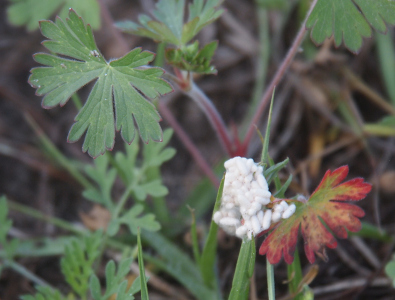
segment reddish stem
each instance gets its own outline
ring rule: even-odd
[[[219,181],[217,177],[212,170],[210,166],[203,157],[197,148],[187,134],[182,128],[174,117],[170,110],[168,108],[165,103],[159,101],[159,110],[161,114],[171,126],[174,130],[185,146],[204,173],[217,188],[219,187]]]
[[[226,152],[229,157],[232,157],[235,149],[234,150],[233,144],[228,131],[222,118],[217,110],[211,101],[198,86],[194,83],[192,83],[189,90],[183,92],[193,99],[206,115],[211,125],[215,131],[220,142],[223,148]]]
[[[309,10],[295,39],[294,40],[292,45],[287,54],[265,92],[257,109],[255,114],[252,119],[245,138],[243,142],[242,147],[246,149],[249,144],[255,129],[256,124],[258,124],[260,118],[263,112],[267,106],[271,98],[274,89],[279,83],[292,62],[304,38],[306,30],[306,22],[315,6],[318,0],[313,0]]]

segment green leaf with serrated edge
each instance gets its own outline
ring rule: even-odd
[[[61,261],[61,270],[67,282],[78,295],[84,298],[89,288],[88,280],[93,273],[93,264],[100,254],[100,245],[102,241],[102,231],[97,231],[91,235],[82,237],[81,240],[73,239],[65,248],[65,254]]]
[[[218,19],[224,10],[217,8],[223,1],[215,0],[196,0],[190,5],[188,22],[183,25],[185,0],[160,0],[156,5],[156,9],[151,13],[155,17],[155,21],[148,16],[144,15],[139,16],[139,24],[129,21],[123,21],[115,23],[117,27],[126,32],[150,38],[158,42],[163,42],[175,45],[179,47],[184,46],[197,35],[200,30],[204,27]]]
[[[33,87],[37,88],[37,95],[45,95],[42,106],[48,108],[65,104],[76,91],[91,81],[96,80],[95,84],[85,104],[76,117],[68,137],[69,142],[75,142],[86,132],[83,151],[87,151],[91,156],[96,157],[104,153],[106,149],[112,149],[114,144],[115,130],[120,130],[123,138],[127,143],[131,143],[135,137],[136,123],[142,140],[147,143],[150,139],[159,142],[162,138],[162,133],[159,125],[160,117],[152,104],[147,100],[172,91],[170,85],[159,77],[163,74],[163,69],[155,68],[139,68],[153,60],[155,54],[136,48],[121,58],[107,62],[100,53],[96,46],[90,25],[86,26],[82,20],[74,11],[70,9],[69,18],[65,22],[57,18],[55,23],[48,21],[41,22],[41,30],[43,35],[50,39],[42,44],[52,52],[72,58],[69,59],[48,54],[40,53],[35,55],[35,61],[47,66],[32,69],[29,81]],[[114,126],[114,112],[113,105],[115,106],[116,123]]]
[[[136,235],[139,227],[146,230],[151,231],[156,231],[161,228],[160,224],[155,220],[155,214],[146,214],[140,217],[137,217],[143,212],[144,208],[142,204],[136,204],[128,211],[115,221],[114,222],[127,225],[132,234]]]
[[[37,286],[36,289],[37,293],[34,296],[30,295],[25,295],[20,297],[21,300],[66,300],[66,299],[59,291],[49,287],[39,286]]]
[[[106,285],[105,292],[102,296],[100,282],[96,275],[92,275],[90,279],[90,291],[92,296],[94,300],[108,300],[110,296],[111,296],[117,293],[118,300],[134,300],[133,294],[139,290],[132,286],[131,288],[127,289],[127,280],[125,280],[125,276],[129,273],[131,263],[133,262],[133,258],[127,258],[129,259],[124,259],[119,262],[117,270],[116,271],[116,266],[114,261],[112,260],[108,262],[105,269]]]
[[[137,235],[138,247],[138,262],[140,274],[141,297],[142,300],[147,300],[149,299],[148,292],[147,283],[145,273],[144,263],[143,258],[143,254],[141,242],[140,232],[140,228],[139,227]]]
[[[166,147],[170,140],[173,134],[173,129],[166,129],[163,134],[163,143],[153,143],[145,145],[143,149],[143,165],[145,168],[152,167],[158,167],[165,162],[169,160],[175,155],[176,151],[175,149],[170,147]]]
[[[200,262],[201,262],[199,266],[202,274],[203,279],[206,285],[211,288],[216,288],[217,282],[214,270],[217,246],[217,238],[218,226],[212,219],[209,231],[201,257]],[[224,184],[224,177],[223,175],[218,191],[214,207],[212,216],[218,211],[220,207]]]
[[[241,247],[239,254],[235,272],[234,277],[232,283],[232,288],[228,300],[247,300],[249,293],[250,279],[252,276],[253,271],[255,262],[255,238],[243,241]]]
[[[97,183],[97,186],[86,189],[83,192],[83,196],[91,201],[99,203],[103,205],[111,212],[112,212],[114,208],[114,204],[111,195],[111,191],[117,175],[116,169],[109,169],[108,156],[103,156],[95,159],[94,161],[94,165],[88,165],[85,169],[85,171],[92,180]]]
[[[312,28],[311,33],[311,38],[315,43],[320,44],[327,38],[334,36],[336,46],[339,46],[343,40],[346,47],[353,52],[358,52],[362,45],[362,37],[371,37],[371,27],[383,33],[386,29],[386,23],[391,24],[395,24],[395,0],[377,0],[373,1],[369,0],[319,0],[306,23],[306,28]]]
[[[26,27],[29,31],[39,28],[39,21],[48,19],[56,13],[62,18],[66,18],[68,13],[69,8],[71,8],[78,12],[84,20],[91,25],[93,29],[98,29],[100,26],[100,7],[97,0],[86,0],[82,1],[78,0],[39,0],[41,1],[33,0],[11,0],[11,4],[7,9],[7,15],[10,23],[17,26],[26,25]]]

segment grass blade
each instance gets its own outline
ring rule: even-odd
[[[213,288],[217,287],[217,282],[213,268],[214,268],[217,248],[217,237],[218,225],[213,221],[211,221],[209,232],[202,255],[201,259],[200,268],[204,282],[208,287]],[[221,201],[224,185],[224,180],[225,176],[223,176],[219,188],[217,195],[216,200],[214,207],[213,214],[220,208]]]
[[[254,238],[250,240],[243,241],[238,258],[235,273],[232,284],[232,288],[228,300],[246,300],[248,299],[250,283],[250,279],[252,276],[254,268],[256,252],[255,246],[255,242]]]
[[[147,284],[145,273],[143,258],[143,255],[141,243],[140,229],[138,229],[138,233],[137,237],[138,243],[138,261],[140,274],[141,294],[141,299],[144,300],[149,300]]]

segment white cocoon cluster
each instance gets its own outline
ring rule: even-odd
[[[274,204],[272,209],[267,209],[266,205],[270,203],[271,194],[268,189],[268,185],[263,175],[263,168],[254,163],[252,159],[239,157],[235,157],[225,162],[226,173],[223,192],[220,209],[213,215],[213,220],[229,234],[237,236],[241,238],[247,237],[250,239],[263,231],[269,228],[271,224],[290,217],[295,212],[296,206],[293,204],[289,205],[284,201]]]

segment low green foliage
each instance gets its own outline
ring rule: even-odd
[[[36,61],[46,66],[32,69],[29,81],[32,86],[37,88],[37,95],[45,95],[42,105],[47,108],[65,104],[76,91],[91,81],[97,79],[95,84],[85,104],[76,117],[68,137],[69,142],[75,142],[86,132],[83,151],[87,151],[91,156],[96,157],[104,153],[106,149],[112,149],[114,144],[115,130],[120,130],[125,142],[130,143],[134,140],[136,133],[136,124],[142,140],[147,143],[149,140],[162,141],[162,133],[159,125],[160,117],[155,108],[148,100],[172,91],[171,86],[159,77],[164,73],[160,68],[139,68],[149,63],[155,57],[152,53],[136,48],[121,58],[107,62],[101,54],[95,43],[91,28],[85,25],[83,21],[74,11],[70,9],[69,18],[65,22],[58,18],[55,23],[48,21],[41,22],[41,28],[42,34],[51,40],[43,42],[44,46],[53,53],[70,57],[70,59],[50,54],[39,53],[34,56]],[[115,105],[116,120],[114,125],[114,109]]]
[[[212,74],[216,74],[217,70],[210,64],[215,51],[219,43],[215,41],[206,45],[201,49],[199,49],[199,42],[195,41],[194,43],[187,46],[183,49],[168,49],[165,54],[165,56],[169,64],[173,65],[180,69],[189,71],[197,73]]]
[[[41,1],[33,0],[9,0],[11,3],[7,10],[8,20],[14,25],[18,26],[25,25],[28,30],[36,30],[39,26],[39,21],[48,19],[56,13],[63,19],[67,17],[69,9],[71,8],[79,12],[85,21],[91,25],[93,29],[98,29],[101,23],[100,16],[100,7],[97,0],[86,0],[82,1],[78,0],[39,0]]]
[[[218,19],[224,11],[218,7],[223,0],[195,0],[189,6],[189,13],[188,20],[184,25],[185,0],[160,0],[156,5],[156,9],[152,13],[155,20],[146,15],[139,15],[139,24],[129,21],[118,22],[117,26],[125,32],[150,38],[158,42],[162,42],[174,45],[177,48],[169,48],[166,52],[166,58],[169,64],[173,65],[180,69],[197,73],[209,74],[216,73],[215,68],[210,65],[212,57],[217,47],[217,43],[213,42],[209,43],[199,50],[199,45],[198,40],[191,44],[187,45],[199,32],[203,28]]]
[[[395,289],[395,256],[393,256],[392,260],[388,262],[386,266],[385,267],[385,272],[388,277],[392,280],[392,284]]]
[[[52,288],[40,286],[36,286],[36,291],[37,291],[35,295],[25,295],[21,297],[21,300],[68,300],[57,290],[53,290]],[[69,299],[72,300],[71,296]]]
[[[306,24],[307,28],[312,28],[311,33],[311,38],[315,43],[320,44],[326,39],[334,35],[335,44],[338,46],[344,41],[345,46],[352,52],[358,52],[362,45],[362,38],[371,36],[372,32],[371,27],[381,32],[386,32],[386,23],[395,25],[395,2],[391,0],[318,0],[318,1]]]
[[[120,29],[133,34],[147,37],[159,42],[165,42],[180,47],[184,46],[194,37],[198,34],[200,30],[220,17],[224,10],[217,8],[223,0],[195,0],[189,7],[189,15],[187,23],[184,24],[184,18],[185,0],[160,0],[156,5],[156,10],[152,11],[152,14],[156,20],[146,15],[139,15],[139,24],[129,21],[118,22],[117,25]]]
[[[72,240],[65,248],[64,255],[61,261],[61,270],[67,282],[77,295],[84,298],[89,288],[88,283],[90,276],[94,273],[93,264],[100,254],[100,247],[102,240],[102,231],[97,231],[91,235]]]
[[[94,300],[108,300],[112,295],[117,294],[116,300],[133,300],[134,296],[133,295],[140,291],[140,281],[138,277],[129,289],[127,287],[128,283],[125,277],[128,273],[133,259],[124,259],[119,263],[117,271],[114,261],[109,261],[106,266],[105,270],[106,286],[104,291],[104,295],[102,295],[100,282],[98,277],[94,274],[90,279],[90,288],[91,294]]]

